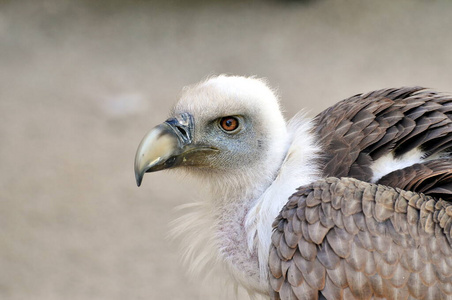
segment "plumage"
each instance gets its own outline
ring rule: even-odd
[[[311,120],[301,113],[286,123],[281,113],[276,94],[260,79],[224,75],[210,78],[196,85],[186,88],[167,121],[151,130],[140,144],[135,161],[136,183],[141,184],[144,173],[177,167],[201,179],[208,189],[208,197],[192,207],[193,212],[177,222],[178,230],[182,235],[190,267],[201,272],[215,265],[224,267],[234,280],[250,292],[266,295],[272,299],[357,299],[398,298],[427,299],[452,298],[452,250],[451,243],[452,221],[452,164],[450,157],[452,146],[452,97],[419,87],[392,88],[356,95],[337,103]]]
[[[326,240],[319,242],[310,241],[318,247],[330,247],[342,257],[340,264],[322,263],[323,258],[318,252],[315,260],[320,262],[316,267],[327,271],[327,277],[335,285],[335,289],[344,289],[349,288],[351,293],[358,299],[366,299],[372,296],[389,297],[393,292],[376,293],[379,289],[378,284],[383,281],[383,286],[398,289],[408,288],[408,294],[415,298],[419,298],[425,294],[429,287],[434,287],[438,289],[437,293],[443,297],[451,296],[452,294],[443,292],[451,284],[452,276],[452,271],[444,260],[451,259],[450,250],[450,232],[441,227],[440,214],[445,215],[450,204],[443,199],[435,200],[423,194],[416,194],[410,191],[397,190],[387,186],[378,185],[372,192],[374,205],[369,216],[364,216],[366,228],[360,229],[359,233],[351,232],[354,242],[331,242],[337,240],[343,240],[343,235],[336,234],[338,228],[343,228],[348,232],[345,226],[334,224],[328,234]],[[330,178],[319,180],[315,186],[299,190],[289,201],[298,203],[302,202],[317,189],[335,190],[337,185],[346,185],[351,191],[346,197],[345,193],[339,201],[346,202],[360,197],[369,186],[375,185],[349,178]],[[396,215],[408,213],[410,207],[420,214],[425,214],[424,220],[431,220],[431,224],[425,221],[415,222],[419,230],[407,232],[398,229],[392,224],[397,220]],[[377,208],[382,202],[389,213],[380,216],[380,221],[376,221],[378,212]],[[277,219],[277,223],[290,224],[294,218],[299,218],[298,214],[294,214],[291,219],[284,218],[280,215]],[[369,232],[374,243],[355,241],[361,236],[366,236]],[[295,260],[305,260],[301,256],[295,255],[290,260],[292,264],[299,265],[304,264]],[[360,208],[350,212],[352,216],[362,216],[366,214]],[[399,202],[408,203],[405,210],[401,212]],[[274,259],[269,263],[271,271],[274,267],[278,260]],[[315,290],[326,295],[331,293],[311,286]],[[424,251],[420,245],[430,245],[429,251]],[[341,269],[345,277],[335,275],[339,270],[334,269]],[[438,248],[444,245],[447,253],[442,253]],[[387,201],[388,194],[394,196],[391,203]],[[411,240],[415,243],[404,243],[403,240]],[[389,229],[393,231],[389,237],[387,234]],[[436,202],[428,208],[430,201]],[[282,226],[275,226],[277,231]],[[280,246],[273,244],[271,248]],[[300,207],[293,207],[294,211]],[[350,245],[345,248],[341,245]],[[425,257],[427,252],[430,257]],[[308,227],[315,224],[307,224]],[[359,240],[366,240],[365,237]],[[447,219],[451,218],[448,214]]]

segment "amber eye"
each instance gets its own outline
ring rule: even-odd
[[[239,125],[239,122],[237,118],[230,116],[225,117],[221,118],[220,123],[221,128],[226,131],[233,131],[237,129]]]

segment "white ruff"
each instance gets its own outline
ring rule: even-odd
[[[304,114],[300,113],[289,121],[288,128],[290,145],[284,160],[275,179],[265,191],[257,200],[247,215],[245,225],[248,242],[248,248],[251,254],[257,247],[261,283],[268,281],[268,260],[271,241],[272,229],[272,224],[284,205],[288,202],[288,198],[294,193],[298,187],[308,184],[318,179],[320,172],[316,163],[318,157],[320,152],[320,146],[317,145],[311,132],[312,126],[311,122],[304,117]]]

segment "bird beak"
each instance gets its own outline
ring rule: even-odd
[[[212,147],[208,147],[201,145],[194,145],[192,142],[194,127],[193,117],[188,113],[184,113],[174,118],[168,119],[163,123],[155,127],[145,135],[137,149],[134,166],[137,185],[140,186],[145,172],[152,172],[171,168],[183,165],[195,165],[201,161],[200,156],[200,152],[208,150],[215,151],[216,149]]]

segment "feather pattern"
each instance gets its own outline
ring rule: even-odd
[[[290,199],[274,224],[274,236],[281,236],[280,243],[272,243],[271,251],[273,258],[269,261],[270,275],[284,281],[283,285],[271,286],[277,294],[273,299],[288,299],[287,295],[294,294],[305,281],[303,291],[311,297],[290,298],[292,299],[315,299],[321,295],[328,299],[342,299],[346,295],[358,299],[370,299],[374,297],[391,298],[400,293],[415,299],[424,298],[428,295],[443,298],[451,297],[452,269],[447,262],[452,259],[451,240],[452,205],[444,200],[438,200],[426,195],[364,182],[350,178],[325,178],[299,189]],[[333,210],[343,211],[343,218],[351,218],[359,230],[349,230],[344,224],[335,222],[326,228],[326,233],[317,239],[305,238],[301,230],[293,230],[301,236],[299,244],[308,243],[313,247],[292,247],[291,251],[279,251],[282,245],[287,248],[291,248],[285,241],[283,232],[295,222],[300,222],[314,233],[321,226],[319,218],[308,218],[309,214],[319,214],[321,205],[328,205]],[[408,219],[410,213],[415,220],[417,231],[405,231],[398,223]],[[318,204],[308,207],[307,198],[323,195]],[[334,208],[332,198],[324,195],[334,195],[339,198],[340,205]],[[339,189],[348,192],[336,194]],[[301,254],[307,251],[315,254]],[[280,268],[282,264],[286,265],[285,269]],[[347,213],[342,210],[347,206]],[[285,211],[295,211],[290,214]],[[326,189],[330,193],[323,193]]]
[[[370,182],[376,182],[383,176],[392,171],[413,165],[415,163],[440,158],[452,145],[452,97],[430,91],[420,87],[378,90],[364,95],[359,94],[340,102],[321,113],[315,119],[315,132],[322,146],[324,153],[320,162],[323,167],[323,176],[333,176],[338,177],[347,176]],[[393,165],[393,170],[386,167]]]

